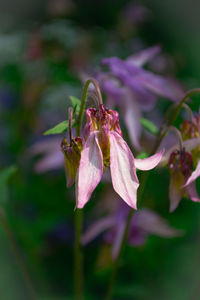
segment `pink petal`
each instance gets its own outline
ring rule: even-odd
[[[181,187],[184,183],[184,179],[182,174],[180,173],[176,173],[170,177],[169,195],[170,201],[170,212],[172,212],[176,209],[180,202],[181,198],[182,198],[184,193],[184,189],[181,189]]]
[[[140,170],[148,170],[152,169],[158,165],[161,160],[163,153],[163,151],[161,151],[147,158],[143,159],[135,159],[135,167]]]
[[[192,173],[190,177],[188,179],[185,185],[184,186],[184,187],[187,186],[191,183],[195,181],[200,175],[200,159],[196,167],[196,168]]]
[[[191,182],[188,186],[187,184],[186,191],[187,192],[189,199],[190,199],[195,202],[200,202],[200,200],[197,193],[196,188],[195,182]]]
[[[87,244],[97,237],[100,234],[104,231],[108,229],[114,225],[115,219],[113,216],[107,216],[93,223],[87,231],[82,235],[81,240],[82,245],[86,245]]]
[[[97,136],[98,132],[93,132],[88,138],[85,143],[82,151],[81,156],[76,185],[77,208],[83,208],[88,201],[93,191],[96,187],[100,181],[103,173],[103,158],[101,150],[98,141]]]
[[[137,195],[137,191],[139,184],[139,182],[136,174],[136,170],[134,162],[134,158],[127,144],[120,135],[113,131],[109,133],[110,137],[110,166],[113,188],[126,203],[133,208],[136,209]]]

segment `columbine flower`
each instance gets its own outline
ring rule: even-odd
[[[112,244],[112,254],[113,260],[118,255],[119,249],[122,239],[126,222],[127,217],[129,213],[130,209],[126,204],[121,202],[116,212],[113,213],[94,222],[83,234],[81,239],[83,246],[89,243],[101,234],[104,233],[103,238],[106,243]],[[134,213],[131,222],[127,242],[132,246],[138,246],[143,245],[146,241],[148,236],[152,234],[163,237],[169,238],[178,236],[183,234],[183,231],[174,229],[161,217],[157,213],[152,211],[148,209],[142,209]]]
[[[105,109],[102,103],[97,111],[95,108],[89,108],[86,112],[87,122],[84,129],[84,135],[85,141],[81,155],[80,163],[77,175],[76,191],[77,197],[77,207],[82,209],[88,201],[92,193],[100,181],[103,174],[104,168],[110,166],[112,183],[114,189],[127,204],[136,210],[137,194],[139,183],[136,173],[136,168],[143,170],[149,170],[155,167],[160,162],[162,155],[162,151],[146,159],[134,159],[133,155],[126,142],[124,141],[120,127],[118,114],[117,111]]]
[[[179,85],[172,80],[152,73],[143,69],[144,64],[150,60],[160,52],[160,47],[156,46],[140,52],[140,53],[130,56],[124,61],[117,57],[105,58],[102,60],[102,64],[108,67],[109,71],[107,74],[102,72],[97,75],[97,78],[103,90],[107,96],[107,100],[110,106],[113,104],[118,106],[123,110],[124,120],[134,147],[139,148],[139,139],[141,132],[140,118],[143,110],[149,111],[155,104],[158,96],[164,97],[173,101],[177,101],[183,96],[183,92]]]
[[[176,145],[169,149],[165,155],[163,155],[160,165],[163,166],[167,164],[170,170],[170,187],[169,191],[170,205],[170,210],[171,212],[175,210],[179,204],[181,199],[184,195],[193,201],[196,202],[200,201],[196,189],[195,182],[196,178],[200,175],[200,163],[198,163],[195,171],[193,171],[193,158],[192,153],[193,149],[194,149],[200,145],[200,137],[197,138],[189,139],[183,142],[183,150],[178,150],[179,146]]]

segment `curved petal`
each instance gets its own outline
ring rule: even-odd
[[[182,198],[184,193],[184,189],[181,189],[181,187],[184,183],[184,179],[182,174],[180,173],[176,173],[170,177],[169,195],[170,201],[170,212],[172,212],[176,209],[180,202],[181,198]]]
[[[143,159],[135,159],[135,167],[140,170],[148,170],[152,169],[158,165],[162,158],[163,152],[164,152],[163,150],[147,158]]]
[[[155,56],[161,51],[161,47],[158,45],[156,45],[149,48],[143,50],[133,55],[129,56],[126,60],[130,65],[140,66],[140,67],[142,66],[150,60]]]
[[[195,182],[191,182],[186,188],[186,191],[188,195],[189,199],[190,199],[195,202],[200,202],[200,200],[197,193],[196,188]]]
[[[196,167],[196,168],[192,173],[190,177],[188,179],[185,185],[184,186],[184,187],[187,186],[191,183],[195,181],[200,175],[200,159]]]
[[[126,203],[133,208],[136,209],[137,195],[137,191],[139,184],[139,182],[136,174],[136,170],[134,162],[134,158],[127,144],[120,135],[113,131],[109,133],[110,137],[110,166],[113,188]]]
[[[81,155],[80,163],[77,176],[76,188],[77,208],[83,208],[88,201],[93,191],[96,187],[100,181],[103,173],[103,159],[101,150],[98,141],[97,136],[98,132],[93,132],[88,138],[84,145]]]

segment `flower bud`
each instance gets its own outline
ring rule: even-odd
[[[67,187],[69,187],[74,183],[76,175],[79,165],[81,155],[82,147],[83,149],[82,140],[80,137],[75,137],[77,138],[72,139],[70,145],[65,138],[62,141],[61,145],[61,149],[64,155],[65,161],[65,169],[66,175]]]

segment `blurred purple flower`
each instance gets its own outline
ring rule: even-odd
[[[108,67],[109,71],[107,72],[102,72],[97,74],[97,78],[103,90],[107,96],[107,100],[110,106],[118,105],[123,112],[125,123],[129,132],[130,137],[133,144],[136,148],[140,149],[139,138],[141,134],[141,129],[140,118],[142,114],[142,110],[148,111],[154,107],[158,96],[166,98],[173,101],[179,100],[183,95],[183,91],[179,84],[172,80],[152,73],[143,69],[144,64],[151,60],[156,55],[160,52],[160,46],[154,46],[129,57],[125,61],[117,57],[106,58],[102,59],[102,65]]]
[[[143,245],[146,241],[147,237],[152,234],[159,236],[168,238],[172,237],[176,237],[182,235],[183,231],[172,228],[165,220],[156,213],[150,210],[146,209],[142,209],[142,210],[134,212],[131,222],[130,228],[128,236],[128,243],[133,246],[138,246]],[[112,257],[114,258],[117,256],[122,239],[126,223],[126,219],[130,209],[126,204],[122,202],[116,212],[108,216],[102,218],[95,222],[83,233],[81,241],[83,245],[87,244],[97,237],[100,234],[104,232],[104,239],[106,243],[112,244]]]
[[[62,153],[60,150],[60,138],[56,137],[54,137],[50,139],[45,139],[36,143],[29,148],[28,152],[30,156],[42,155],[42,157],[38,159],[34,167],[34,169],[37,173],[41,173],[52,170],[57,169],[58,169],[64,166],[64,158]]]

